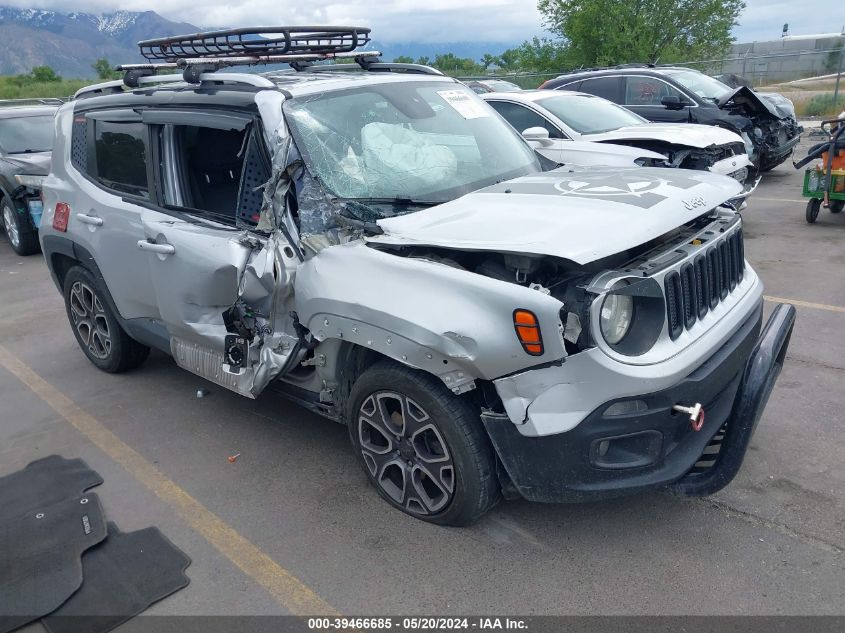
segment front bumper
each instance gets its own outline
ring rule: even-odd
[[[657,392],[603,403],[572,431],[540,437],[523,436],[506,415],[486,412],[481,416],[504,471],[501,475],[505,489],[512,488],[528,500],[546,502],[582,501],[630,493],[650,488],[669,486],[675,492],[686,495],[710,495],[729,483],[739,470],[751,437],[782,367],[795,319],[795,308],[789,305],[778,305],[760,335],[761,317],[756,313],[739,327],[734,335],[702,365],[674,386]],[[696,433],[685,415],[672,410],[674,404],[692,405],[701,402],[706,412],[704,427]],[[607,416],[609,406],[633,400],[641,402],[636,412]]]
[[[765,168],[775,166],[785,161],[791,154],[800,141],[800,131],[783,143],[777,146],[772,146],[764,143],[760,148],[760,160],[761,168]]]

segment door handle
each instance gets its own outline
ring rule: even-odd
[[[155,243],[144,240],[139,240],[137,243],[139,249],[160,254],[168,255],[175,253],[175,246],[166,243],[164,244]]]
[[[75,215],[80,222],[87,224],[95,226],[99,226],[103,225],[103,219],[98,217],[80,213]]]

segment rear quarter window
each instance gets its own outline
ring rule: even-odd
[[[586,79],[581,82],[579,90],[586,93],[601,97],[616,103],[620,103],[620,87],[621,79],[618,77],[598,77]]]
[[[146,126],[139,121],[111,121],[94,119],[84,114],[77,114],[73,121],[71,143],[71,163],[73,167],[103,187],[114,192],[149,198],[149,187],[147,171],[147,139]]]

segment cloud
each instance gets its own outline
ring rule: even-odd
[[[119,9],[138,11],[153,10],[171,20],[188,22],[203,27],[238,26],[261,24],[352,24],[372,27],[374,40],[387,42],[456,42],[461,41],[517,43],[543,33],[536,0],[365,0],[312,0],[302,3],[280,3],[276,0],[248,0],[238,3],[227,0],[167,0],[36,0],[0,0],[0,3],[65,11],[83,11],[104,12]],[[779,38],[783,22],[788,22],[792,34],[838,31],[842,25],[829,23],[831,17],[845,21],[841,10],[842,0],[814,0],[811,12],[800,3],[777,0],[747,0],[747,6],[734,33],[740,42]]]

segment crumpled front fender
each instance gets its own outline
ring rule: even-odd
[[[324,249],[301,265],[296,277],[295,288],[298,317],[318,341],[336,338],[373,349],[402,363],[437,375],[451,388],[459,392],[467,389],[475,378],[492,379],[533,366],[561,360],[566,354],[561,333],[560,316],[561,302],[539,291],[489,278],[455,267],[425,259],[401,257],[372,248],[360,241]],[[513,311],[518,308],[532,310],[539,320],[544,344],[543,356],[530,356],[522,349],[514,330]]]

